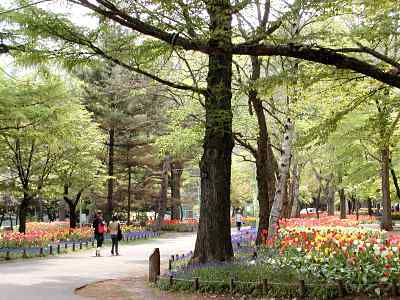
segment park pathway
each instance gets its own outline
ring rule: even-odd
[[[182,233],[178,234],[163,234],[159,239],[142,241],[128,245],[122,244],[120,251],[121,256],[111,256],[109,247],[103,247],[102,257],[94,257],[94,249],[48,258],[22,260],[0,264],[0,300],[68,300],[77,300],[82,298],[74,294],[75,288],[97,281],[132,276],[145,276],[148,272],[148,258],[155,247],[160,248],[161,260],[165,262],[172,254],[188,252],[194,248],[195,234]]]

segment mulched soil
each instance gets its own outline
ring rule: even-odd
[[[249,299],[251,298],[207,294],[209,295],[199,294],[174,293],[162,291],[149,287],[144,278],[136,277],[130,277],[132,278],[127,278],[112,280],[106,280],[87,285],[76,289],[75,292],[78,296],[93,298],[100,300],[199,300],[210,299],[221,300],[244,299]]]
[[[155,288],[150,288],[145,278],[139,277],[130,277],[121,279],[100,281],[95,283],[84,286],[75,290],[76,294],[83,297],[93,298],[99,300],[202,300],[206,299],[221,300],[253,300],[258,299],[271,300],[275,300],[275,298],[257,298],[246,296],[218,295],[210,294],[200,294],[180,293],[176,293],[161,291]],[[372,299],[362,295],[354,295],[341,298],[336,298],[336,300],[363,300]],[[390,300],[400,300],[400,297],[385,297],[379,299]],[[294,298],[295,299],[300,300],[300,298]]]

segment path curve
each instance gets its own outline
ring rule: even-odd
[[[110,247],[103,247],[103,257],[94,257],[94,250],[72,253],[64,255],[41,259],[18,260],[0,264],[0,300],[22,300],[26,299],[33,300],[77,300],[83,298],[74,294],[75,288],[97,281],[119,278],[129,276],[145,276],[148,272],[148,258],[155,247],[160,248],[162,261],[167,261],[171,254],[186,253],[194,249],[195,234],[191,233],[163,234],[159,239],[142,241],[132,244],[122,245],[120,250],[121,256],[110,256]]]

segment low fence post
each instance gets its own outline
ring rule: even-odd
[[[75,251],[75,242],[73,242],[72,247],[72,251]]]
[[[234,279],[232,278],[230,278],[229,286],[230,288],[230,292],[233,293],[234,291]]]
[[[268,279],[264,278],[262,281],[262,290],[264,291],[262,291],[264,295],[267,295],[268,293]]]
[[[65,244],[65,250],[69,249],[68,248],[68,244],[66,242]]]
[[[82,242],[80,242],[79,247],[79,248],[81,251],[83,247],[82,246]]]
[[[344,297],[345,293],[345,290],[343,280],[339,279],[338,282],[338,291],[339,297]]]
[[[169,277],[169,282],[171,288],[173,285],[173,277],[171,274]]]
[[[159,248],[155,248],[152,254],[150,255],[149,260],[149,282],[156,282],[158,277],[160,274],[160,253]]]
[[[61,252],[61,247],[59,243],[57,246],[57,254],[60,254]]]
[[[92,239],[91,246],[94,247],[95,241],[94,243],[94,239],[93,241]]]
[[[85,245],[86,247],[87,249],[89,245],[89,244],[87,240],[86,241]]]
[[[10,260],[10,252],[8,249],[6,253],[6,258],[4,259],[9,260]]]
[[[39,255],[42,256],[43,256],[43,247],[40,247],[39,251]]]
[[[23,258],[27,258],[26,250],[24,247],[23,252]]]
[[[53,255],[53,247],[51,244],[49,247],[49,255]]]
[[[301,298],[305,297],[306,293],[305,281],[304,280],[300,280],[299,282],[299,286],[300,290],[299,289],[300,295],[300,297],[303,297]]]
[[[196,291],[199,290],[199,278],[197,277],[195,278],[194,279],[194,288]]]
[[[397,284],[396,281],[393,281],[391,285],[391,295],[393,296],[397,296],[398,294]]]

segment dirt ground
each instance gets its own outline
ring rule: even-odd
[[[239,297],[228,295],[215,295],[211,294],[203,295],[183,293],[173,293],[161,291],[154,288],[149,287],[144,278],[138,277],[129,277],[131,278],[126,278],[114,280],[108,280],[95,283],[76,289],[75,293],[80,296],[100,300],[203,300],[207,299],[218,300],[234,300],[255,299],[255,298],[243,296]],[[337,298],[337,300],[366,300],[370,298],[363,296],[347,296],[343,298]],[[400,300],[400,297],[384,297],[383,300]],[[275,298],[258,298],[256,299],[273,300]]]
[[[149,287],[144,278],[138,277],[131,277],[122,279],[101,281],[76,289],[75,293],[80,296],[100,300],[201,300],[208,299],[221,300],[244,299],[251,299],[249,298],[239,298],[231,296],[211,295],[203,295],[180,293],[180,294],[161,291],[154,288]]]

